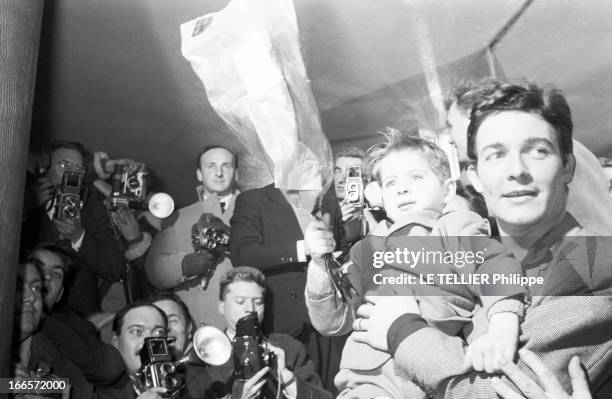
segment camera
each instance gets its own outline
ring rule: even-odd
[[[60,220],[77,219],[80,217],[80,212],[83,205],[81,196],[84,186],[84,173],[75,170],[67,167],[66,168],[62,176],[61,186],[56,190],[55,211],[55,218]]]
[[[111,189],[111,193],[107,201],[109,210],[113,211],[117,210],[119,206],[126,206],[135,209],[147,209],[145,179],[147,173],[145,169],[141,167],[135,173],[128,173],[127,165],[115,164],[112,178]]]
[[[142,392],[155,387],[163,387],[167,389],[166,397],[174,397],[182,387],[181,379],[176,375],[176,369],[180,363],[173,363],[171,353],[168,347],[168,342],[166,338],[147,337],[144,342],[144,346],[140,351],[141,367],[136,374],[138,389]]]
[[[212,227],[202,226],[198,226],[197,224],[192,227],[192,242],[195,250],[214,250],[221,246],[226,247],[229,242],[229,234],[224,231],[218,231]]]
[[[228,244],[230,236],[226,226],[222,221],[213,215],[204,213],[201,217],[192,227],[192,243],[193,247],[196,252],[203,250],[225,252]]]
[[[356,207],[363,207],[364,203],[364,188],[361,165],[351,165],[347,167],[347,173],[345,185],[345,201],[352,204]]]
[[[252,312],[237,321],[236,326],[236,334],[232,342],[234,363],[235,368],[234,375],[236,379],[246,381],[263,368],[268,367],[272,368],[276,367],[276,356],[268,347],[268,343],[263,334],[259,325],[258,316],[256,312]]]

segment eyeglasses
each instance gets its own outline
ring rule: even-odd
[[[86,169],[85,165],[81,164],[76,164],[70,161],[65,160],[61,160],[50,164],[50,166],[52,166],[57,165],[59,168],[72,170],[79,173],[85,173]]]

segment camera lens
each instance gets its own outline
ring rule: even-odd
[[[66,217],[71,218],[75,218],[76,216],[76,211],[75,207],[71,206],[67,206],[63,208],[63,212]]]
[[[163,374],[171,374],[175,372],[175,366],[171,363],[163,363],[160,368]]]

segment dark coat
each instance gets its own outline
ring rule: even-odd
[[[243,192],[237,197],[234,213],[231,219],[231,234],[230,243],[232,265],[237,266],[252,266],[258,268],[265,274],[268,288],[266,295],[266,314],[263,325],[265,333],[278,332],[297,337],[310,322],[305,304],[304,295],[307,262],[298,262],[296,242],[304,238],[299,223],[291,206],[287,201],[281,191],[270,185],[262,188]]]

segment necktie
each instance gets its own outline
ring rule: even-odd
[[[226,203],[224,202],[220,202],[220,205],[222,213],[224,213],[226,208]]]

